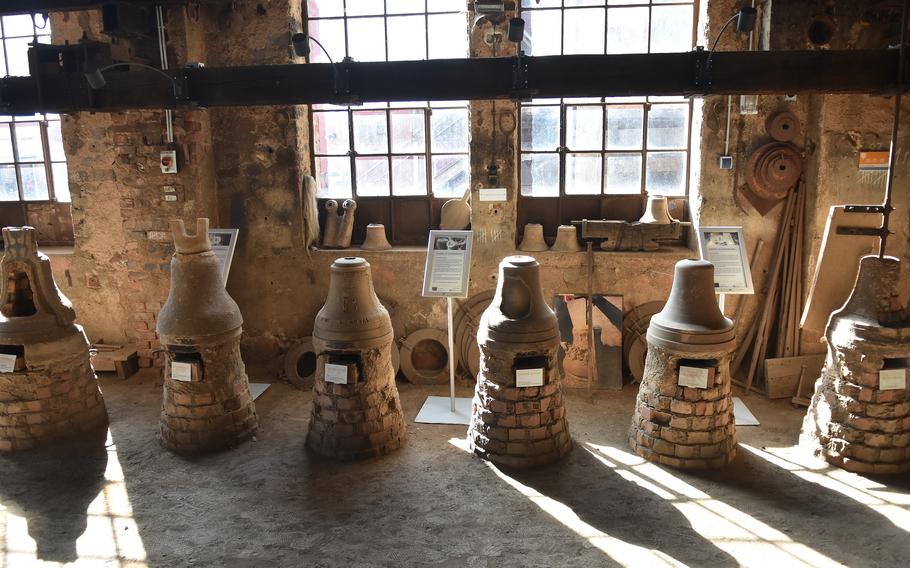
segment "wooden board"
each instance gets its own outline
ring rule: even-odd
[[[769,359],[765,359],[766,394],[768,398],[789,398],[795,396],[803,364],[807,366],[804,382],[808,384],[813,384],[820,374],[825,360],[825,354]]]

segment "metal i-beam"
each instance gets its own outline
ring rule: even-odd
[[[574,55],[521,58],[523,73],[518,73],[517,59],[513,57],[337,64],[311,64],[185,69],[168,73],[185,79],[190,102],[175,100],[173,86],[161,76],[149,71],[105,72],[106,87],[91,91],[82,73],[43,73],[37,77],[0,79],[0,106],[8,107],[1,114],[30,114],[38,112],[114,111],[132,109],[277,105],[384,101],[623,96],[649,95],[842,93],[890,94],[896,90],[897,50],[820,50],[816,51],[715,52],[709,77],[699,72],[704,68],[705,52],[619,55]]]
[[[124,3],[113,0],[3,0],[0,4],[0,15],[11,15],[85,10],[98,8],[105,4]],[[178,5],[187,4],[187,0],[130,0],[129,4],[152,6],[157,5]]]

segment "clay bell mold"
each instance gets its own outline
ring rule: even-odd
[[[667,302],[663,309],[651,318],[647,333],[648,343],[671,348],[680,348],[690,351],[704,351],[723,350],[732,346],[734,339],[734,331],[733,322],[722,314],[718,306],[714,289],[714,265],[708,261],[697,259],[688,259],[677,262],[672,288]]]
[[[4,249],[0,267],[0,296],[3,300],[0,310],[0,352],[9,359],[9,370],[0,374],[0,452],[25,450],[79,437],[90,437],[102,441],[107,419],[105,405],[90,362],[88,341],[81,327],[74,323],[75,314],[69,301],[59,290],[54,282],[48,257],[37,251],[36,230],[31,227],[5,227],[3,231]]]
[[[638,222],[640,223],[666,225],[676,221],[670,216],[667,197],[662,195],[648,195],[647,201],[644,213]]]
[[[558,227],[556,240],[550,250],[561,252],[577,252],[582,250],[581,246],[578,241],[576,227],[572,225],[561,225]]]
[[[534,252],[545,251],[549,248],[545,241],[543,233],[543,228],[542,224],[530,223],[525,225],[522,241],[517,250],[528,252]]]
[[[393,339],[393,330],[389,314],[376,296],[371,276],[370,265],[366,260],[360,257],[344,257],[334,261],[330,269],[331,276],[329,290],[325,304],[316,316],[313,337],[318,349],[318,342],[335,349],[343,349],[350,347],[359,349],[389,344]]]
[[[159,313],[157,328],[166,356],[163,403],[159,427],[159,439],[163,446],[177,453],[189,454],[216,451],[232,447],[251,438],[258,430],[258,420],[240,350],[240,341],[243,320],[238,306],[225,290],[220,263],[212,251],[208,236],[208,219],[198,218],[194,235],[187,234],[182,220],[171,220],[171,227],[176,249],[171,262],[171,282],[167,301]]]
[[[555,314],[546,302],[540,283],[539,262],[532,257],[520,255],[506,257],[500,264],[496,291],[490,306],[484,311],[478,330],[478,343],[482,345],[493,342],[525,345],[529,347],[541,347],[558,346],[559,340],[559,333]]]
[[[392,247],[387,238],[386,233],[385,226],[381,224],[368,224],[366,230],[366,237],[361,247],[363,250],[378,251],[391,249]]]

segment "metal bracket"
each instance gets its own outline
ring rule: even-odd
[[[712,84],[711,73],[711,60],[708,53],[705,50],[703,46],[697,46],[693,52],[695,56],[694,71],[695,69],[694,84],[696,91],[701,91],[707,94],[707,88]]]
[[[885,207],[881,205],[867,205],[853,204],[851,205],[846,205],[844,209],[845,213],[885,213]]]
[[[354,62],[353,58],[346,56],[341,62],[333,65],[333,78],[334,84],[333,86],[337,104],[346,105],[354,105],[361,104],[361,100],[359,96],[351,93],[350,82],[350,76],[351,72],[350,63]]]
[[[851,227],[841,226],[843,227],[838,227],[836,233],[840,235],[855,236],[875,236],[880,237],[884,234],[894,234],[889,231],[878,228],[856,227]]]
[[[534,93],[529,88],[528,70],[529,68],[527,59],[524,56],[524,52],[520,50],[519,51],[512,66],[512,78],[510,98],[519,101],[529,101]]]

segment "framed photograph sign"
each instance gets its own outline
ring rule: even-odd
[[[472,231],[440,230],[430,231],[427,253],[422,295],[428,297],[455,297],[462,298],[467,296],[472,245]]]
[[[715,267],[714,285],[716,294],[753,294],[754,290],[748,258],[745,248],[745,240],[742,227],[699,227],[698,232],[701,257],[713,263]]]

